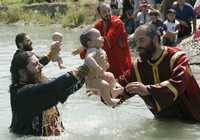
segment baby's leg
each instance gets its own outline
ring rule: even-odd
[[[104,79],[109,83],[111,88],[111,92],[112,98],[116,98],[118,96],[122,93],[124,89],[116,80],[114,76],[111,72],[105,72]]]
[[[104,72],[104,76],[103,79],[109,83],[112,89],[113,88],[116,86],[116,81],[114,76],[113,73],[109,72]]]
[[[101,85],[100,83],[99,88],[101,92],[101,96],[105,103],[105,104],[113,106],[116,105],[117,101],[111,99],[111,89],[110,85],[107,81],[103,80],[101,80]]]
[[[58,65],[60,69],[64,69],[66,67],[64,67],[62,58],[59,56],[57,60]]]

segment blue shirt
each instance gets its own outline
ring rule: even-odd
[[[189,3],[185,3],[182,10],[178,7],[178,4],[172,6],[172,7],[176,12],[176,17],[178,20],[182,20],[186,22],[190,22],[196,15],[196,14],[193,8]]]

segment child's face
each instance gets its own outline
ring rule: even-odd
[[[170,21],[174,21],[176,17],[176,15],[172,13],[168,13],[170,14],[167,14],[167,19]]]
[[[57,41],[62,42],[62,38],[63,40],[62,36],[56,35],[53,36],[53,41]]]
[[[143,12],[147,12],[149,8],[149,5],[142,5],[141,7],[140,5],[140,10]]]
[[[158,18],[156,15],[150,15],[150,19],[152,22],[156,22]]]
[[[88,47],[93,48],[99,48],[103,47],[104,43],[104,39],[101,35],[99,31],[96,29],[92,29],[92,31],[90,41],[88,41]]]

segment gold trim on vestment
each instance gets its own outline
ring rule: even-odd
[[[177,99],[178,95],[178,91],[169,81],[165,81],[159,84],[162,86],[166,86],[174,95],[173,101],[175,101]]]
[[[157,108],[157,112],[160,112],[161,111],[161,107],[160,106],[155,98],[153,98],[155,102]]]
[[[160,83],[159,72],[158,74],[158,69],[157,65],[152,65],[153,74],[154,80],[154,82],[155,84]]]
[[[180,51],[178,52],[176,52],[172,57],[170,61],[170,70],[172,70],[173,66],[176,61],[181,55],[186,54],[184,52]],[[187,71],[191,77],[192,76],[193,76],[192,72],[190,67],[188,65],[187,69],[188,67]]]
[[[134,64],[134,68],[137,81],[142,83],[141,77],[139,72],[138,65],[138,59],[137,59],[132,63]]]
[[[158,62],[152,63],[149,61],[148,62],[152,67],[154,80],[154,84],[156,84],[160,83],[160,78],[158,68],[158,66],[164,58],[167,53],[167,47],[164,48],[164,53],[163,51],[161,58],[160,56],[159,60],[156,61]]]
[[[142,82],[139,71],[138,66],[138,59],[137,59],[132,63],[134,64],[134,68],[137,81],[142,83]],[[158,112],[161,111],[161,107],[160,106],[156,100],[157,99],[153,98],[155,102],[156,106]]]
[[[156,61],[158,62],[152,63],[149,61],[148,60],[148,65],[149,63],[152,67],[153,74],[154,80],[154,84],[160,83],[160,79],[159,75],[158,66],[164,58],[167,53],[167,47],[165,47],[161,57],[160,56],[159,60]],[[134,62],[134,68],[137,80],[137,81],[142,82],[138,67],[138,60],[137,58]],[[153,98],[155,102],[157,109],[158,112],[162,111],[161,110],[161,108],[159,104],[155,98]]]
[[[177,59],[178,58],[182,55],[186,53],[183,53],[185,52],[179,51],[177,52],[171,57],[170,62],[170,69],[172,70],[174,64]]]

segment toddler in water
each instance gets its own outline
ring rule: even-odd
[[[56,52],[56,55],[52,58],[52,62],[57,62],[60,69],[66,68],[63,66],[63,61],[61,57],[59,52],[60,52],[61,47],[63,47],[63,35],[62,34],[58,32],[54,32],[52,38],[53,41],[56,41],[60,43],[60,47],[59,45],[60,48],[58,52]]]
[[[105,51],[101,48],[104,44],[104,40],[100,33],[97,29],[93,28],[89,28],[91,29],[86,29],[80,36],[80,41],[83,46],[86,50],[85,63],[88,64],[90,71],[88,75],[86,77],[86,88],[88,88],[92,92],[100,94],[105,104],[112,106],[114,106],[120,101],[117,99],[113,99],[117,96],[123,92],[124,88],[115,80],[114,76],[111,72],[107,72],[105,71],[109,68],[109,64],[107,60],[107,56]]]

